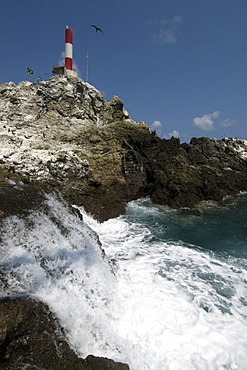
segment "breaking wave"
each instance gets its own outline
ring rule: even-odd
[[[246,218],[246,199],[224,207],[205,207],[200,217],[154,206],[147,199],[128,203],[126,215],[100,224],[79,208],[83,221],[61,200],[53,195],[47,195],[44,208],[30,213],[25,219],[17,216],[6,217],[2,226],[0,244],[1,266],[1,296],[31,295],[45,302],[56,315],[64,328],[71,347],[82,357],[92,354],[128,363],[131,370],[220,369],[247,369],[246,351],[247,339],[247,303],[246,294],[247,274],[246,253],[247,247]]]

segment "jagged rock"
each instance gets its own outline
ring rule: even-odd
[[[60,191],[69,202],[84,206],[85,210],[91,213],[100,221],[115,217],[124,212],[126,202],[144,196],[149,196],[153,202],[174,207],[195,207],[197,203],[203,200],[221,201],[226,195],[235,195],[241,191],[247,191],[246,177],[247,173],[247,146],[246,141],[226,138],[221,140],[202,138],[192,138],[190,144],[180,144],[179,139],[173,138],[169,140],[160,139],[145,123],[133,121],[123,107],[123,102],[115,95],[111,101],[106,101],[101,93],[92,86],[77,77],[68,76],[63,78],[55,76],[48,81],[41,81],[37,83],[21,82],[17,86],[11,82],[0,86],[0,176],[8,179],[11,172],[13,176],[19,176],[22,182],[26,183],[30,182],[50,186]]]
[[[174,207],[195,207],[201,200],[212,200],[221,201],[226,195],[235,195],[242,191],[247,191],[247,141],[233,139],[211,140],[207,138],[193,138],[190,143],[180,144],[179,139],[173,138],[169,140],[160,139],[145,123],[133,121],[123,107],[123,102],[116,96],[110,101],[106,101],[101,93],[92,86],[75,77],[69,76],[63,78],[55,76],[48,81],[41,81],[37,83],[21,82],[17,86],[12,82],[0,85],[0,220],[11,214],[17,214],[25,218],[30,210],[40,205],[44,198],[44,192],[50,188],[59,191],[71,203],[82,206],[99,220],[103,221],[125,212],[125,202],[145,196],[149,196],[153,202]],[[24,368],[65,369],[128,369],[127,365],[114,363],[111,359],[98,359],[90,355],[86,360],[80,359],[71,351],[64,340],[62,332],[45,305],[29,299],[15,300],[4,299],[0,304],[0,366],[10,369]]]
[[[13,287],[9,287],[9,281],[5,269],[1,265],[0,278],[1,294],[11,294],[10,298],[6,298],[0,299],[0,368],[7,369],[37,369],[58,370],[63,369],[94,370],[98,369],[107,370],[120,370],[129,369],[128,365],[116,362],[110,359],[97,357],[91,355],[84,359],[79,358],[70,348],[66,340],[66,336],[55,317],[51,313],[46,305],[29,297],[13,297],[12,294],[25,294],[21,291],[13,291]],[[4,181],[0,179],[0,228],[7,217],[14,215],[24,219],[32,228],[33,224],[29,217],[30,214],[35,211],[44,213],[56,226],[61,232],[67,234],[68,231],[62,222],[55,216],[46,200],[46,192],[53,190],[41,185],[40,186],[32,184],[23,184],[19,177],[13,174],[9,174],[8,182]],[[97,235],[84,223],[81,215],[77,209],[66,204],[58,194],[57,196],[70,213],[80,218],[81,226],[81,230],[85,229],[85,233],[90,234],[90,238],[95,240],[102,255],[103,259],[105,255]],[[41,257],[37,254],[36,258],[40,258],[40,263],[48,274],[51,272]]]
[[[90,355],[85,359],[79,358],[70,348],[66,341],[65,335],[56,318],[52,315],[47,306],[43,303],[30,298],[5,298],[0,301],[0,367],[3,369],[33,369],[62,370],[72,369],[77,370],[129,370],[129,365],[116,362],[106,358],[95,357]]]

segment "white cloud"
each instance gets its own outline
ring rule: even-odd
[[[171,138],[172,136],[178,138],[180,136],[179,131],[175,130],[172,131],[172,132],[168,134]]]
[[[174,137],[179,138],[180,134],[179,131],[174,129],[173,131],[167,134],[164,134],[163,138],[164,137],[166,139],[171,139],[169,138]]]
[[[229,127],[236,126],[237,124],[235,120],[226,119],[222,121],[220,125],[224,127]]]
[[[77,73],[78,77],[80,77],[80,70],[74,58],[73,60],[73,68]]]
[[[148,24],[151,25],[169,25],[174,26],[180,23],[182,23],[183,19],[184,18],[180,15],[176,16],[172,17],[174,18],[169,19],[165,19],[163,18],[159,19],[155,19],[151,21],[148,21]]]
[[[154,43],[162,46],[166,44],[175,44],[177,41],[177,39],[175,31],[171,29],[167,30],[160,29],[158,32],[153,34],[152,39]]]
[[[171,21],[172,21],[173,25],[174,24],[182,23],[183,22],[183,18],[182,15],[176,15],[178,16],[174,16]]]
[[[161,121],[155,120],[151,125],[152,130],[156,131],[157,135],[160,136],[162,132],[162,125]]]
[[[152,124],[151,127],[154,129],[163,127],[162,126],[162,125],[161,121],[155,120]]]
[[[154,28],[153,32],[151,36],[153,43],[163,46],[166,44],[173,44],[177,43],[178,39],[177,40],[177,35],[179,28],[179,26],[182,22],[182,18],[181,14],[170,19],[165,19],[163,18],[158,20],[156,19],[147,23]],[[159,29],[157,31],[157,27],[158,25]]]
[[[211,131],[215,129],[214,124],[215,126],[215,119],[217,119],[218,118],[220,113],[219,111],[215,111],[215,112],[208,114],[206,114],[201,117],[197,117],[193,119],[193,122],[196,127],[202,130],[207,131]]]
[[[150,126],[152,130],[154,130],[159,137],[163,137],[164,138],[169,139],[173,136],[178,138],[180,136],[179,131],[174,129],[173,131],[167,134],[163,134],[162,136],[163,126],[160,120],[155,120]]]
[[[65,53],[64,51],[63,51],[60,56],[60,58],[58,62],[58,64],[59,66],[63,66],[64,65]]]

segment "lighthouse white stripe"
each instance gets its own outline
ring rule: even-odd
[[[70,43],[65,43],[65,57],[72,58],[73,45]]]

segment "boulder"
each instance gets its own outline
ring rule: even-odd
[[[0,367],[3,369],[33,369],[62,370],[72,369],[77,370],[129,370],[128,364],[119,363],[106,358],[97,357],[90,355],[85,359],[79,358],[70,348],[66,340],[66,336],[59,324],[58,320],[54,317],[45,304],[31,298],[24,297],[22,298],[5,298],[0,300]]]
[[[98,220],[103,221],[124,213],[126,202],[143,197],[148,197],[155,203],[176,208],[195,208],[198,203],[204,200],[222,201],[225,196],[234,196],[243,191],[247,191],[247,141],[230,138],[220,140],[205,138],[192,138],[190,143],[180,143],[179,139],[173,138],[169,140],[161,139],[143,122],[136,122],[131,119],[121,100],[115,96],[107,102],[99,91],[79,78],[70,76],[64,77],[54,76],[48,81],[41,81],[34,83],[24,81],[16,85],[12,82],[0,85],[0,221],[11,215],[18,215],[24,218],[43,203],[46,192],[54,191],[62,195],[71,204],[82,206]],[[117,363],[112,360],[90,356],[80,360],[67,344],[65,334],[46,305],[27,297],[5,298],[0,301],[0,367],[8,369],[26,368],[33,369],[128,369],[128,365]],[[1,282],[5,284],[4,275]]]
[[[205,138],[192,138],[190,143],[181,143],[176,137],[169,140],[159,138],[145,123],[133,121],[125,110],[123,102],[116,96],[107,102],[99,91],[79,78],[71,76],[64,77],[54,76],[48,81],[41,81],[37,83],[22,82],[17,85],[11,82],[0,86],[0,177],[8,181],[17,176],[23,183],[32,183],[38,186],[47,186],[60,191],[68,201],[84,208],[101,222],[125,212],[125,206],[128,201],[144,197],[150,197],[152,202],[176,208],[186,207],[193,208],[203,200],[221,201],[224,197],[237,195],[241,191],[247,191],[247,141],[226,138],[221,140]]]

